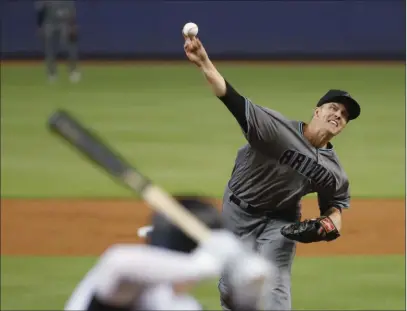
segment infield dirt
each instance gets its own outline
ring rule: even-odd
[[[139,201],[126,200],[32,199],[1,199],[1,255],[58,255],[67,256],[98,255],[113,243],[144,242],[137,237],[137,229],[141,226],[148,224],[151,212],[147,205]],[[369,200],[355,199],[352,204],[352,208],[344,212],[344,226],[341,239],[328,243],[316,243],[298,246],[297,255],[302,256],[405,254],[405,200]],[[318,215],[317,205],[314,199],[306,199],[303,205],[303,217],[314,217]],[[216,206],[220,206],[220,202],[216,202]]]

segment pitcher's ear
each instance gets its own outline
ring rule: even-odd
[[[313,116],[315,117],[319,117],[321,109],[320,107],[316,107],[314,110],[314,112]]]

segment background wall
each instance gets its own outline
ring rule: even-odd
[[[181,28],[186,21],[195,21],[200,27],[200,36],[213,57],[225,58],[334,58],[405,59],[405,1],[399,0],[288,1],[168,1],[89,0],[77,2],[78,20],[80,28],[80,44],[82,57],[108,57],[183,58]],[[1,47],[2,57],[31,57],[41,55],[41,44],[36,34],[35,14],[33,2],[25,0],[2,0],[2,42]]]

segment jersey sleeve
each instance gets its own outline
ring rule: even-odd
[[[247,130],[244,134],[248,142],[252,144],[259,144],[262,142],[270,142],[274,141],[278,133],[280,126],[284,124],[289,124],[289,120],[277,111],[254,104],[249,98],[245,98],[246,109]]]
[[[124,245],[112,246],[102,257],[98,264],[99,275],[96,290],[99,295],[106,297],[111,297],[120,293],[115,292],[121,282],[125,280],[135,284],[152,284],[191,281],[197,281],[218,275],[219,269],[219,263],[215,260],[208,260],[204,263],[200,258],[196,258],[190,255],[156,247],[145,245]]]
[[[261,142],[267,142],[269,143],[274,140],[281,124],[289,125],[290,121],[286,119],[283,115],[275,111],[252,103],[250,99],[238,93],[227,80],[225,80],[226,88],[226,92],[224,96],[219,97],[219,98],[233,115],[239,124],[244,135],[248,142],[254,145],[261,146]]]
[[[91,302],[95,287],[97,278],[97,269],[92,268],[81,281],[74,290],[65,305],[63,310],[70,310],[68,311],[79,310],[86,310],[90,303]]]
[[[349,182],[347,179],[332,193],[334,194],[318,193],[319,210],[320,208],[321,215],[325,213],[328,209],[333,207],[341,209],[345,209],[350,207],[350,199]]]

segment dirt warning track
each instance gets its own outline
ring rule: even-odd
[[[98,255],[113,243],[126,243],[130,242],[143,243],[136,235],[138,227],[148,224],[151,211],[143,202],[128,200],[86,200],[74,199],[70,200],[54,199],[1,199],[1,255],[60,255],[67,256]],[[301,256],[405,254],[405,200],[370,200],[354,199],[350,210],[344,212],[344,226],[342,236],[336,241],[329,243],[316,243],[304,245],[299,244],[297,254]],[[314,217],[318,215],[317,204],[313,199],[304,200],[303,217]]]

